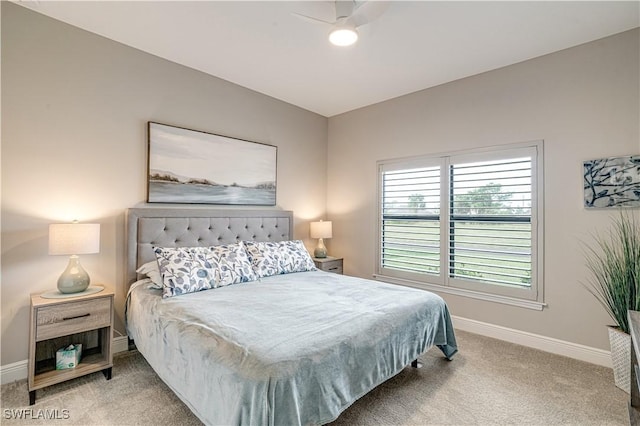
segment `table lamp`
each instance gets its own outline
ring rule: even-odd
[[[80,224],[75,222],[70,224],[49,224],[49,255],[71,255],[67,267],[58,279],[57,287],[60,292],[65,294],[82,292],[88,288],[90,281],[90,277],[81,265],[78,254],[92,254],[99,253],[100,243],[100,224]]]
[[[320,221],[316,222],[310,222],[310,238],[318,238],[318,244],[314,251],[314,257],[319,258],[327,258],[327,250],[324,244],[323,239],[332,237],[332,221]]]

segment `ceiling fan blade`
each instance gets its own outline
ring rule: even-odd
[[[386,12],[390,4],[390,1],[367,1],[358,5],[347,21],[357,27],[370,23],[377,19]]]
[[[296,13],[291,13],[294,15],[300,18],[317,24],[334,25],[336,21],[332,22],[323,20],[305,15],[300,14]]]

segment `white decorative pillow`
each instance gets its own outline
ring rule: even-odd
[[[217,265],[216,287],[245,282],[253,281],[257,279],[246,251],[243,242],[233,244],[210,247],[212,257]]]
[[[209,247],[188,247],[172,248],[154,247],[153,249],[158,261],[159,269],[162,276],[163,286],[163,298],[214,288],[216,287],[216,263],[212,260],[211,251]]]
[[[315,265],[301,240],[294,241],[268,242],[254,242],[246,241],[245,246],[255,272],[258,277],[264,277],[281,274],[316,270]]]
[[[150,279],[152,284],[148,287],[151,288],[162,289],[163,285],[163,281],[159,269],[157,260],[153,260],[142,265],[136,271],[138,274],[145,275]]]

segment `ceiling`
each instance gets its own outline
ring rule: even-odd
[[[354,46],[336,47],[328,43],[328,27],[301,19],[292,13],[306,14],[327,20],[334,19],[334,3],[325,1],[80,1],[14,0],[19,4],[49,16],[141,50],[226,80],[328,117],[423,89],[519,62],[614,34],[640,26],[640,1],[565,1],[500,1],[496,2],[474,1],[392,1],[383,15],[373,22],[359,29],[360,39]]]

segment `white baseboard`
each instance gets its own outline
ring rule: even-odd
[[[127,351],[128,349],[128,337],[126,336],[118,336],[113,338],[112,342],[113,348],[113,353],[115,354],[121,352]]]
[[[531,333],[473,320],[455,316],[452,317],[454,328],[489,337],[537,349],[610,368],[612,368],[611,353],[608,351]]]
[[[3,366],[0,366],[0,381],[2,385],[27,378],[28,372],[28,360],[24,360]]]
[[[0,366],[0,383],[3,384],[10,383],[19,380],[26,379],[28,376],[28,360],[24,360],[3,366]],[[123,352],[128,350],[128,340],[127,336],[120,336],[113,338],[112,345],[113,353]]]

